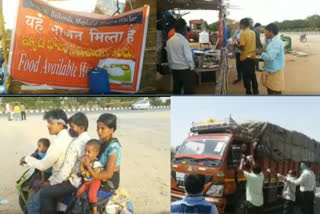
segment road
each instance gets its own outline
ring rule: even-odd
[[[111,112],[118,116],[118,128],[115,135],[119,140],[122,146],[122,151],[123,155],[121,167],[121,179],[120,186],[128,191],[130,199],[133,201],[135,213],[141,213],[160,214],[169,213],[170,195],[170,111],[167,109],[157,109],[146,111],[117,110]],[[46,122],[42,120],[42,113],[27,115],[27,121],[16,121],[8,122],[5,115],[0,116],[0,133],[1,139],[0,162],[1,160],[0,169],[1,173],[0,198],[9,200],[9,205],[0,205],[0,214],[22,214],[18,204],[18,196],[15,186],[15,182],[27,167],[22,167],[17,164],[21,157],[30,153],[36,148],[36,143],[39,138],[44,137],[53,138],[47,134]],[[96,111],[94,112],[86,112],[89,119],[89,133],[93,138],[97,138],[96,129],[96,120],[103,111]],[[68,112],[68,116],[72,116],[73,112]]]

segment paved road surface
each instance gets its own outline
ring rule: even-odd
[[[121,167],[121,187],[128,191],[135,208],[135,213],[169,213],[170,195],[170,115],[169,109],[158,109],[156,110],[142,111],[120,110],[112,112],[118,116],[118,129],[115,134],[122,145],[122,149],[123,157]],[[49,137],[46,126],[46,122],[42,120],[42,114],[37,114],[27,115],[27,121],[18,121],[8,122],[4,115],[0,117],[0,134],[1,138],[0,161],[1,180],[0,189],[0,197],[9,200],[9,205],[0,205],[0,214],[22,214],[18,204],[18,196],[15,186],[15,182],[26,168],[18,165],[18,161],[22,156],[32,152],[36,147],[37,140],[41,137]],[[97,112],[88,112],[89,124],[89,133],[92,137],[97,138],[96,129],[96,121],[102,111]],[[72,116],[71,111],[67,115]]]

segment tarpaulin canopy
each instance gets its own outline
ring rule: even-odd
[[[178,8],[182,10],[195,10],[199,9],[204,10],[218,10],[219,8],[219,2],[222,0],[159,0],[158,3],[158,8],[163,11],[164,10],[169,10],[173,9]]]
[[[258,140],[258,146],[257,150],[261,152],[262,154],[270,156],[276,160],[291,160],[299,162],[302,161],[320,162],[320,143],[313,139],[301,133],[294,131],[290,131],[281,127],[277,125],[272,124],[268,122],[254,122],[244,122],[239,124],[239,126],[247,131],[251,135]]]
[[[303,161],[320,162],[320,142],[317,141],[301,133],[294,131],[290,131],[277,125],[268,122],[250,121],[245,121],[237,122],[230,117],[228,120],[220,121],[207,122],[193,123],[190,131],[198,134],[217,133],[233,133],[240,136],[246,136],[247,139],[251,139],[251,143],[258,142],[255,150],[258,156],[271,157],[276,160],[280,161],[285,160],[292,160],[298,162]]]

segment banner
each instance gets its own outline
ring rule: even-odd
[[[131,11],[114,17],[108,17],[96,14],[91,14],[80,12],[72,12],[55,8],[40,0],[20,0],[18,11],[16,26],[12,37],[9,64],[9,70],[12,77],[17,80],[27,83],[39,85],[48,85],[56,88],[85,89],[89,88],[89,83],[87,73],[90,68],[101,67],[107,70],[109,74],[110,85],[111,91],[126,92],[137,92],[139,89],[140,80],[142,69],[149,13],[149,6]]]

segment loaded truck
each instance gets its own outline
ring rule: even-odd
[[[271,211],[276,210],[282,207],[282,199],[281,195],[284,184],[280,182],[277,177],[277,172],[285,176],[289,170],[294,170],[299,174],[301,173],[299,165],[303,161],[309,161],[312,165],[312,169],[316,176],[318,186],[319,185],[320,167],[320,143],[299,132],[288,130],[268,122],[249,121],[238,123],[231,118],[221,121],[209,120],[205,122],[196,123],[192,123],[189,135],[181,145],[177,147],[176,153],[172,161],[171,169],[171,201],[181,200],[185,196],[184,178],[185,174],[201,174],[205,175],[204,198],[210,203],[215,204],[219,211],[219,214],[230,213],[236,214],[243,213],[242,205],[245,200],[245,191],[246,179],[239,167],[242,153],[240,149],[242,144],[246,144],[249,152],[253,157],[256,163],[260,165],[265,176],[263,189],[264,197],[264,206],[267,211]],[[271,168],[271,173],[265,172]]]

